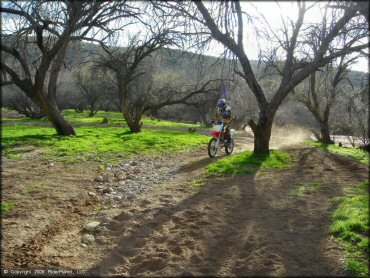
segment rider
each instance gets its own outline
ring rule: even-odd
[[[226,128],[225,130],[225,134],[228,142],[230,138],[230,130],[229,126],[234,118],[230,106],[228,106],[225,99],[219,99],[217,102],[217,108],[218,108],[216,112],[216,120],[220,122],[220,121],[223,122]]]

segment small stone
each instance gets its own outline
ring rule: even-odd
[[[89,247],[85,244],[83,243],[80,245],[84,248]]]
[[[89,192],[88,195],[92,197],[95,197],[96,195],[97,194],[93,192]]]
[[[134,169],[133,172],[135,174],[141,173],[142,172],[141,168],[138,168],[138,167]]]
[[[49,166],[52,167],[54,166],[54,163],[50,163]]]
[[[85,224],[84,229],[88,231],[92,231],[98,227],[100,223],[101,222],[94,221],[92,222],[88,222],[90,223]]]
[[[123,193],[127,191],[127,189],[123,188],[118,188],[117,191]]]
[[[93,243],[95,240],[94,236],[90,234],[84,234],[82,240],[82,242],[88,245]]]
[[[97,243],[104,245],[106,245],[110,243],[110,242],[107,238],[103,237],[98,237],[97,239]]]
[[[110,174],[103,176],[103,181],[106,182],[112,182],[112,175]]]
[[[105,188],[102,190],[102,194],[108,194],[114,191],[113,190],[112,188],[108,187],[109,188]]]
[[[136,195],[134,193],[130,192],[128,192],[126,196],[127,199],[135,199],[136,197]]]
[[[23,226],[26,228],[31,228],[31,227],[28,223]]]
[[[115,196],[114,195],[113,200],[117,201],[121,201],[122,199],[122,197],[120,196]]]
[[[139,164],[135,161],[133,161],[129,164],[131,164],[131,166],[137,166]]]
[[[117,179],[117,180],[121,180],[125,179],[125,174],[121,171],[120,171],[115,174],[115,175]]]
[[[95,179],[95,181],[102,182],[104,181],[103,177],[101,176],[97,176]]]

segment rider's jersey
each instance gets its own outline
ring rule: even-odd
[[[221,120],[222,119],[225,124],[229,124],[234,118],[233,114],[232,113],[231,108],[228,106],[227,106],[223,109],[218,109],[218,111],[216,113],[216,118],[217,120]]]

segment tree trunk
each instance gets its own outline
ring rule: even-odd
[[[207,120],[207,117],[204,111],[201,111],[200,116],[200,120],[201,126],[207,127],[211,127],[212,126],[211,122]]]
[[[332,144],[335,142],[331,140],[330,136],[329,125],[328,121],[323,121],[321,122],[320,123],[320,129],[321,127],[320,134],[321,138],[320,139],[321,142],[327,144]]]
[[[142,124],[143,124],[141,120],[143,114],[143,110],[132,106],[128,108],[122,108],[122,112],[124,117],[131,132],[136,133],[140,133],[141,131]],[[124,105],[121,107],[125,107]]]
[[[91,107],[90,110],[88,117],[92,117],[98,112],[96,111],[95,111],[94,107]]]
[[[141,128],[143,123],[141,121],[141,117],[139,118],[132,119],[128,118],[125,118],[127,123],[129,127],[131,132],[135,133],[139,133],[141,132]]]
[[[56,104],[54,105],[50,103],[46,100],[44,100],[39,104],[41,108],[46,114],[48,118],[56,130],[58,135],[62,135],[66,136],[71,135],[76,135],[75,131],[73,127],[65,118],[61,113],[58,108]]]
[[[273,119],[268,119],[260,116],[260,117],[257,124],[255,124],[253,120],[250,120],[249,123],[254,134],[254,153],[270,153],[269,146],[269,141],[270,143],[272,125]]]

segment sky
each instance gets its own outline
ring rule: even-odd
[[[242,10],[247,12],[248,14],[257,16],[261,12],[272,27],[277,27],[282,26],[281,16],[285,18],[288,17],[295,19],[298,9],[295,1],[281,1],[277,2],[273,1],[241,1]],[[252,32],[250,27],[244,19],[244,44],[248,58],[251,60],[258,60],[259,49],[265,49],[269,47],[270,43],[268,42],[261,42],[260,47],[257,42],[256,35]],[[320,22],[322,19],[322,7],[327,3],[318,1],[305,15],[304,23],[311,23]],[[367,72],[369,72],[369,66],[368,59],[363,58],[359,59],[357,64],[350,66],[352,70]],[[209,50],[204,53],[208,55],[217,56],[224,51],[224,47],[219,43],[213,43]],[[316,2],[305,1],[307,6]],[[137,27],[134,27],[134,33],[137,32]],[[124,38],[119,40],[123,42]],[[7,24],[12,25],[8,21]],[[2,25],[2,29],[6,26]]]
[[[256,15],[260,12],[266,18],[271,26],[280,27],[282,24],[281,16],[291,18],[294,20],[297,15],[298,8],[295,1],[279,1],[278,4],[274,1],[241,1],[242,10],[248,12],[249,14]],[[244,40],[243,42],[249,59],[254,60],[258,60],[259,47],[263,48],[270,46],[267,44],[262,44],[258,46],[255,34],[251,33],[250,28],[244,27]],[[319,23],[322,19],[322,8],[325,2],[316,2],[315,6],[305,14],[304,23]],[[356,65],[351,66],[352,70],[367,72],[369,72],[369,66],[368,59],[361,58]],[[215,44],[207,54],[216,56],[223,51],[223,46],[219,44]],[[315,2],[305,1],[307,7]],[[243,25],[247,25],[245,21]],[[251,4],[255,7],[254,9]]]

